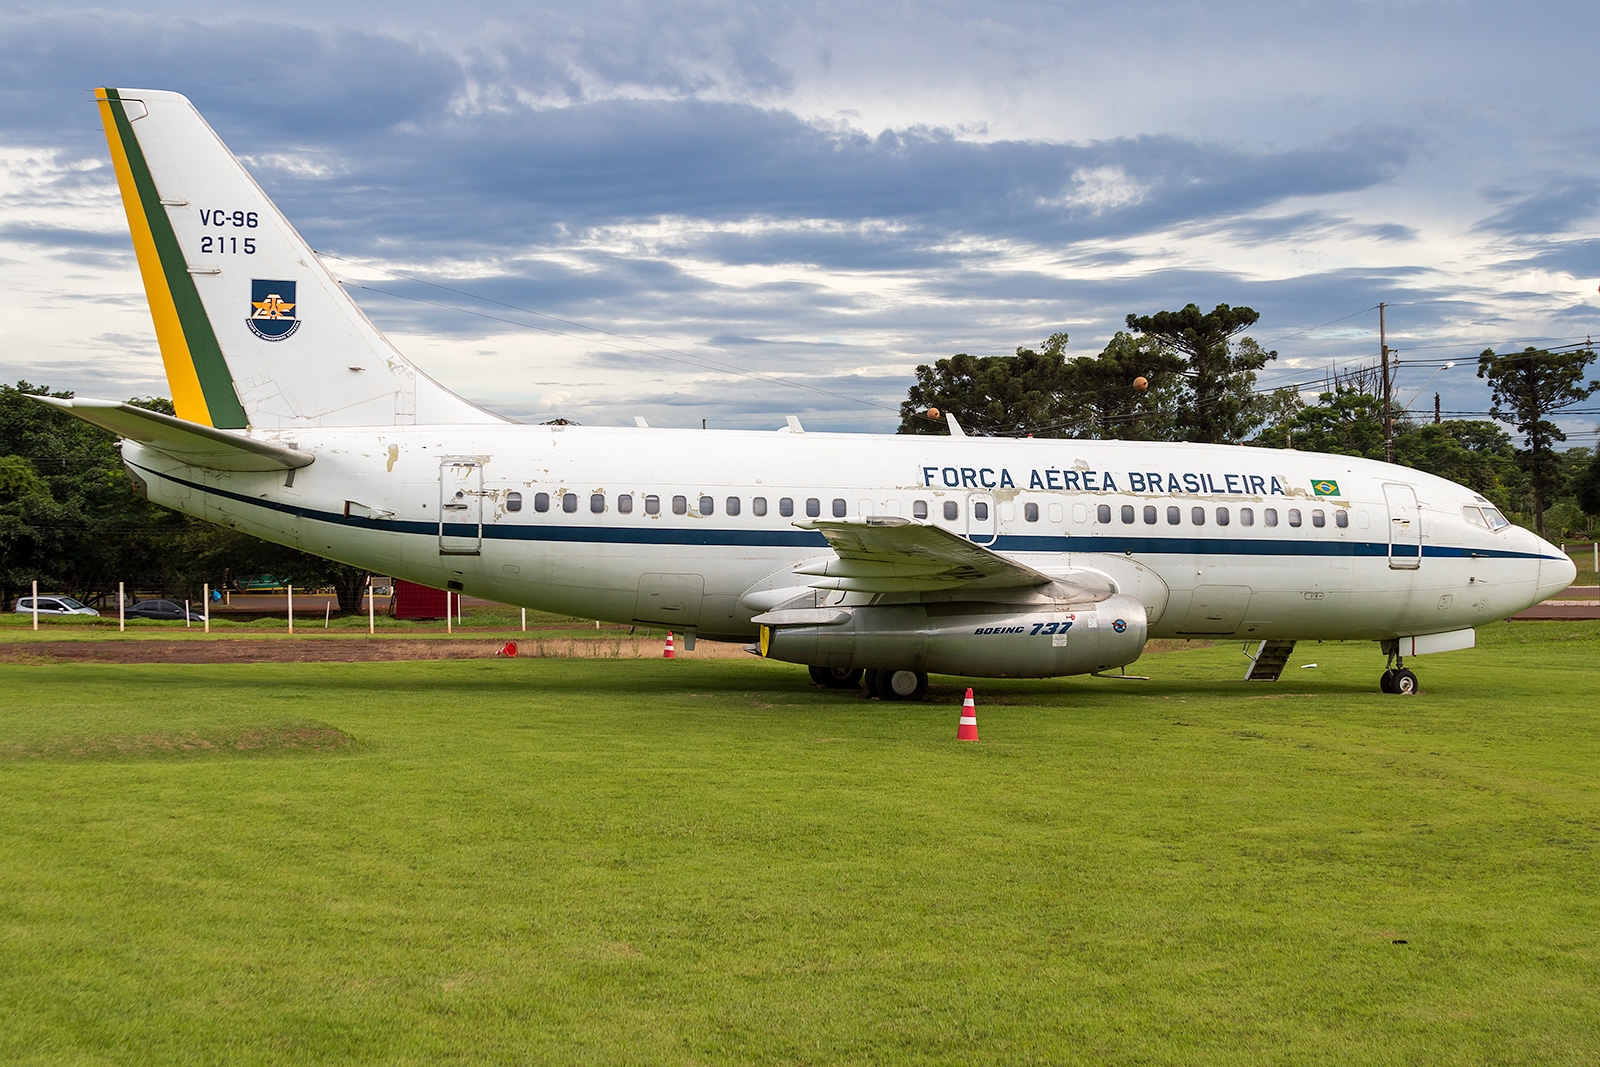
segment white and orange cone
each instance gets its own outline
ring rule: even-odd
[[[663,652],[663,658],[670,659],[675,658],[674,637],[673,632],[667,631],[666,640]]]
[[[973,689],[967,688],[959,723],[957,741],[975,741],[979,740],[977,725]]]

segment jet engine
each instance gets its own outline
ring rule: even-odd
[[[1050,677],[1084,673],[1131,664],[1141,655],[1148,634],[1145,606],[1132,596],[1115,594],[1096,601],[1063,602],[1047,599],[1026,603],[991,603],[964,601],[853,606],[780,608],[758,616],[760,653],[768,658],[821,667],[879,669],[989,677]]]

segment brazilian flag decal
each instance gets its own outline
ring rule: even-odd
[[[1340,495],[1340,491],[1336,481],[1330,480],[1319,480],[1312,483],[1313,492],[1316,497],[1335,497]]]

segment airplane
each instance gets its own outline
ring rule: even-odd
[[[453,394],[401,355],[374,326],[185,97],[170,91],[104,88],[95,91],[177,417],[109,400],[36,398],[119,435],[126,470],[147,499],[181,512],[358,567],[515,606],[677,630],[691,649],[696,636],[747,641],[756,655],[807,666],[815,683],[892,700],[922,698],[930,674],[1039,678],[1127,670],[1151,638],[1238,639],[1253,646],[1245,678],[1277,679],[1298,640],[1374,640],[1386,660],[1379,689],[1404,695],[1418,691],[1410,656],[1474,647],[1475,628],[1551,597],[1574,581],[1575,565],[1559,548],[1513,524],[1474,490],[1418,470],[1345,456],[1225,445],[972,437],[948,414],[949,436],[807,432],[794,416],[775,432],[516,424]]]

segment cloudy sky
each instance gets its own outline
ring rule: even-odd
[[[1488,406],[1470,361],[1486,346],[1563,345],[1600,332],[1600,121],[1590,73],[1600,5],[1431,2],[1122,3],[836,2],[324,3],[280,0],[269,7],[180,2],[125,8],[0,3],[0,374],[98,396],[167,393],[90,89],[98,84],[185,92],[398,346],[444,384],[514,418],[690,426],[774,426],[796,413],[813,429],[891,429],[915,366],[955,352],[1002,354],[1066,329],[1073,354],[1097,353],[1128,313],[1228,301],[1263,313],[1253,336],[1281,354],[1265,383],[1310,383],[1338,365],[1376,358],[1378,301],[1387,301],[1390,343],[1401,351],[1400,398],[1441,391],[1447,411]],[[1464,363],[1426,381],[1445,358]]]

